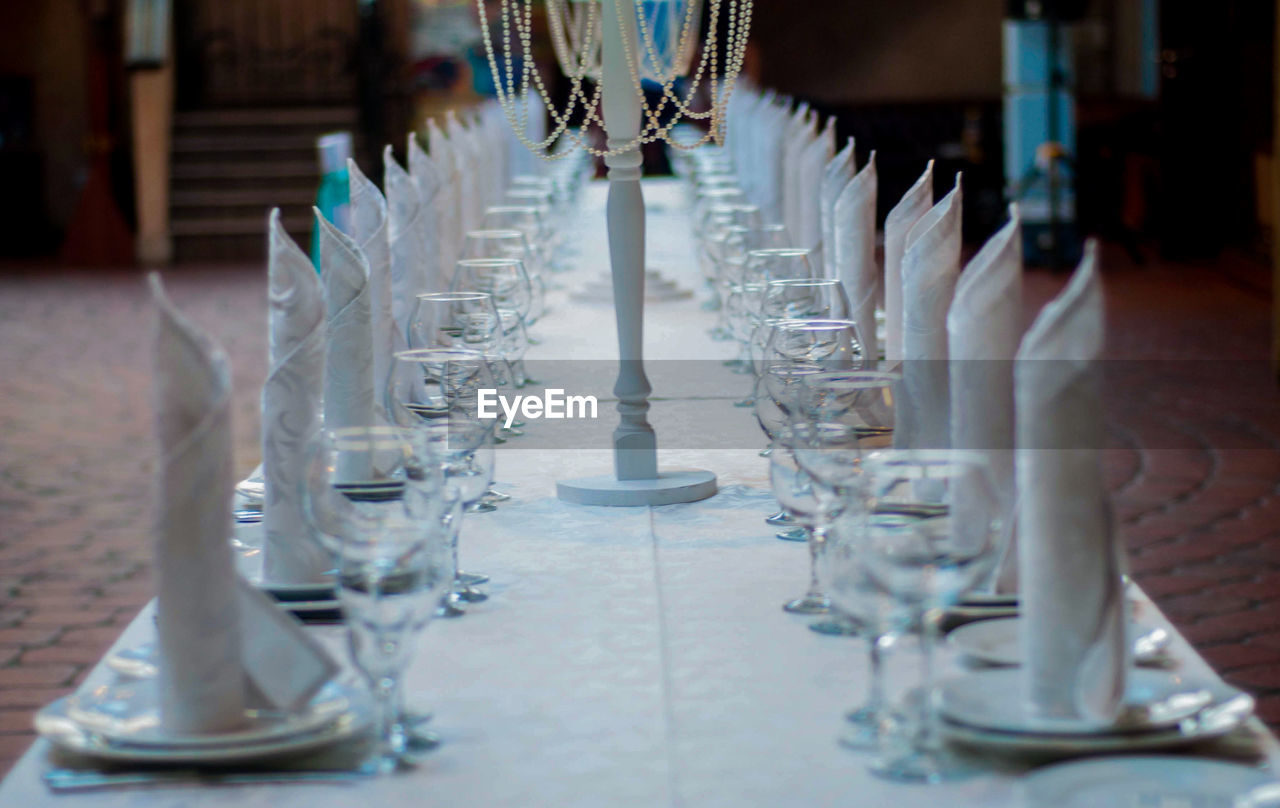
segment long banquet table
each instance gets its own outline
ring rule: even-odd
[[[415,771],[352,783],[239,786],[184,785],[54,796],[39,781],[50,747],[38,740],[0,787],[0,805],[194,806],[220,804],[306,807],[351,805],[598,806],[910,805],[989,806],[1019,804],[1020,765],[1003,762],[974,777],[940,786],[910,786],[880,780],[867,772],[868,756],[837,746],[843,715],[862,695],[867,677],[863,642],[816,634],[779,607],[806,584],[808,558],[803,545],[779,541],[761,518],[773,509],[765,463],[753,449],[680,448],[681,409],[696,405],[718,418],[749,423],[750,411],[732,407],[746,383],[725,371],[723,395],[654,403],[663,466],[698,466],[719,474],[720,494],[700,503],[650,508],[601,508],[563,504],[555,498],[555,479],[607,471],[612,460],[604,449],[519,450],[519,438],[499,454],[498,478],[515,497],[492,514],[468,516],[462,540],[462,566],[492,575],[488,602],[471,606],[465,618],[432,622],[422,637],[407,680],[411,704],[429,707],[443,746]],[[531,357],[550,360],[612,357],[615,347],[611,307],[573,302],[567,293],[607,273],[603,185],[595,184],[584,194],[582,218],[566,234],[579,245],[571,270],[554,278],[566,288],[549,294],[552,312],[540,326]],[[688,290],[700,284],[680,188],[672,181],[647,181],[649,263]],[[692,298],[648,306],[645,347],[651,359],[727,359],[733,348],[705,336],[712,317]],[[1280,765],[1280,744],[1254,720],[1247,728],[1266,763]],[[117,648],[145,643],[153,633],[149,607],[124,631]],[[1172,652],[1187,674],[1209,674],[1209,668],[1180,636]],[[341,627],[312,627],[344,662]],[[896,657],[891,681],[906,681],[914,663],[906,654]],[[1169,626],[1153,604],[1139,598],[1143,621]],[[106,682],[111,675],[100,664],[85,685]],[[613,406],[602,400],[599,417],[612,426]]]

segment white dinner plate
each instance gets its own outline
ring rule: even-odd
[[[1227,762],[1188,757],[1162,756],[1090,758],[1089,759],[1038,768],[1019,780],[1018,789],[1022,804],[1039,808],[1109,808],[1113,806],[1183,806],[1199,808],[1235,808],[1240,798],[1275,783],[1275,778],[1255,768]]]
[[[1004,666],[1022,665],[1022,650],[1020,638],[1021,619],[1016,617],[1003,617],[965,624],[948,633],[947,642],[973,660],[989,665]],[[1134,639],[1134,661],[1139,664],[1158,664],[1167,659],[1166,650],[1170,635],[1164,628],[1152,628],[1131,624],[1131,635]]]
[[[140,681],[123,681],[81,692],[56,701],[36,714],[35,725],[39,733],[75,751],[97,754],[100,749],[124,750],[132,754],[192,755],[201,759],[224,752],[230,754],[238,747],[273,754],[279,745],[291,748],[291,741],[319,734],[337,723],[349,723],[364,713],[362,695],[351,687],[335,681],[325,685],[301,712],[285,713],[272,710],[245,710],[245,727],[235,731],[205,734],[177,734],[166,730],[161,724],[157,700],[157,683],[154,678]]]
[[[1108,754],[1131,754],[1141,752],[1178,749],[1222,738],[1240,727],[1252,714],[1252,699],[1243,695],[1228,703],[1208,710],[1201,718],[1185,722],[1183,726],[1158,731],[1088,735],[1059,735],[993,731],[957,723],[945,719],[941,722],[943,735],[949,740],[989,752],[1018,757],[1070,756]]]
[[[975,728],[1010,733],[1088,736],[1146,732],[1177,727],[1184,720],[1192,719],[1204,709],[1225,704],[1238,697],[1247,698],[1251,710],[1252,700],[1240,691],[1214,679],[1189,678],[1176,672],[1154,669],[1133,669],[1129,671],[1126,693],[1118,718],[1112,721],[1083,717],[1045,717],[1034,714],[1023,696],[1023,672],[1021,668],[988,668],[968,672],[943,682],[941,689],[941,712],[949,720]]]

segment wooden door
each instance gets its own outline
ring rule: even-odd
[[[355,101],[358,16],[357,0],[191,0],[177,4],[180,84],[179,98],[186,107],[347,104]]]

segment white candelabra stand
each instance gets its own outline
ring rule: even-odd
[[[657,505],[696,501],[717,493],[716,476],[705,470],[658,470],[656,435],[647,418],[651,388],[643,364],[643,331],[645,292],[645,213],[641,184],[642,172],[641,135],[644,100],[637,75],[643,57],[636,13],[620,13],[620,4],[633,8],[644,0],[585,0],[598,2],[601,13],[599,82],[608,149],[605,155],[609,185],[607,225],[619,350],[619,374],[613,391],[618,398],[619,425],[613,433],[614,474],[558,481],[556,490],[560,499],[587,505],[630,506]],[[739,67],[749,18],[749,12],[739,16],[741,38],[732,71]],[[700,3],[687,12],[686,30],[700,9]],[[501,79],[496,63],[492,63],[501,96]],[[682,35],[680,51],[688,44]],[[730,65],[730,54],[725,57],[726,70]],[[548,2],[549,13],[557,13]]]

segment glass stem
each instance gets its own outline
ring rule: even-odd
[[[383,772],[389,772],[398,767],[400,758],[404,750],[404,732],[399,720],[402,696],[399,677],[383,676],[376,681],[373,688],[378,742],[378,769]]]
[[[449,531],[450,552],[451,552],[453,575],[454,589],[459,588],[461,583],[459,561],[459,538],[461,523],[461,514],[456,517],[450,518]]]
[[[921,616],[922,687],[921,721],[919,736],[919,748],[931,752],[940,748],[940,739],[936,698],[936,664],[935,655],[941,612],[937,609],[926,609]]]
[[[823,537],[820,529],[809,527],[805,529],[810,561],[810,581],[806,598],[817,599],[823,597],[818,575],[818,549]]]
[[[864,709],[873,723],[878,727],[883,713],[885,698],[883,677],[884,665],[884,652],[889,646],[890,641],[888,635],[880,632],[868,632],[868,652],[870,676],[866,701]]]

